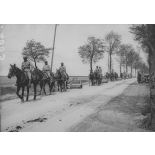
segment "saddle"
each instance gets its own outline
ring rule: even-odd
[[[63,71],[60,72],[62,79],[63,80],[65,80],[65,82],[68,78],[68,74]]]
[[[29,79],[28,73],[24,71],[24,73],[26,80],[30,80]]]
[[[43,72],[43,79],[50,79],[50,77],[47,72]]]

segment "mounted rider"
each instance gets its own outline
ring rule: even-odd
[[[31,72],[34,68],[34,67],[28,60],[26,56],[24,56],[23,58],[24,62],[23,60],[22,65],[21,67],[24,72],[26,76],[29,80],[29,88],[31,85]]]
[[[42,69],[43,73],[45,74],[47,78],[50,78],[51,73],[51,69],[49,65],[48,66],[48,61],[45,61],[45,64]]]
[[[99,73],[99,67],[97,65],[96,68],[94,71],[94,73],[100,74]]]
[[[65,75],[67,79],[67,77],[66,68],[63,62],[62,62],[60,67],[59,68],[60,73]]]

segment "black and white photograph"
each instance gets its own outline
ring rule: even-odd
[[[150,155],[154,154],[155,124],[155,25],[154,10],[155,2],[152,0],[107,0],[28,0],[1,0],[0,19],[0,153],[6,155],[116,155]]]
[[[0,91],[1,113],[1,123],[0,127],[2,132],[150,132],[155,131],[155,24],[0,24]]]

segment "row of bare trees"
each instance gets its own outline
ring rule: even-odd
[[[122,44],[121,41],[121,35],[118,34],[112,31],[106,35],[104,39],[101,39],[93,37],[88,37],[87,42],[83,45],[79,47],[78,52],[81,58],[83,63],[89,63],[90,65],[90,71],[93,71],[93,63],[95,63],[102,59],[104,57],[104,53],[107,52],[108,54],[108,58],[109,62],[108,67],[109,67],[109,71],[111,74],[113,70],[112,67],[112,57],[113,55],[117,55],[117,59],[120,65],[120,75],[122,72],[122,67],[126,66],[125,67],[126,69],[126,73],[128,73],[128,67],[132,68],[131,69],[131,75],[134,67],[136,73],[136,70],[142,68],[142,67],[144,64],[138,53],[135,50],[131,44]]]

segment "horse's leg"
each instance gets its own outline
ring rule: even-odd
[[[22,102],[24,102],[24,94],[25,86],[22,86]]]
[[[62,88],[64,92],[65,90],[65,81],[62,81]]]
[[[26,101],[28,101],[29,95],[29,86],[27,86],[27,94]]]
[[[64,81],[64,89],[66,92],[66,81]]]
[[[36,83],[34,83],[34,100],[36,100]]]
[[[45,96],[46,94],[46,89],[45,91],[46,81],[44,81],[43,84],[43,89]]]
[[[40,81],[40,96],[42,94],[43,82],[44,81]]]
[[[53,86],[51,88],[52,92],[55,92],[55,82],[53,81],[51,86]]]
[[[58,88],[58,92],[60,89],[60,84],[58,80],[57,84]]]
[[[53,85],[53,89],[52,87],[53,91],[54,93],[56,88],[55,82],[54,80]]]
[[[17,90],[16,93],[19,98],[22,99],[22,96],[20,94],[19,96],[20,86],[17,86]]]
[[[49,87],[49,91],[50,93],[49,94],[51,95],[51,81],[49,79],[48,83]]]
[[[60,87],[61,93],[63,89],[62,86],[62,80],[60,83]]]
[[[64,91],[66,91],[66,81],[62,82],[64,83]]]

